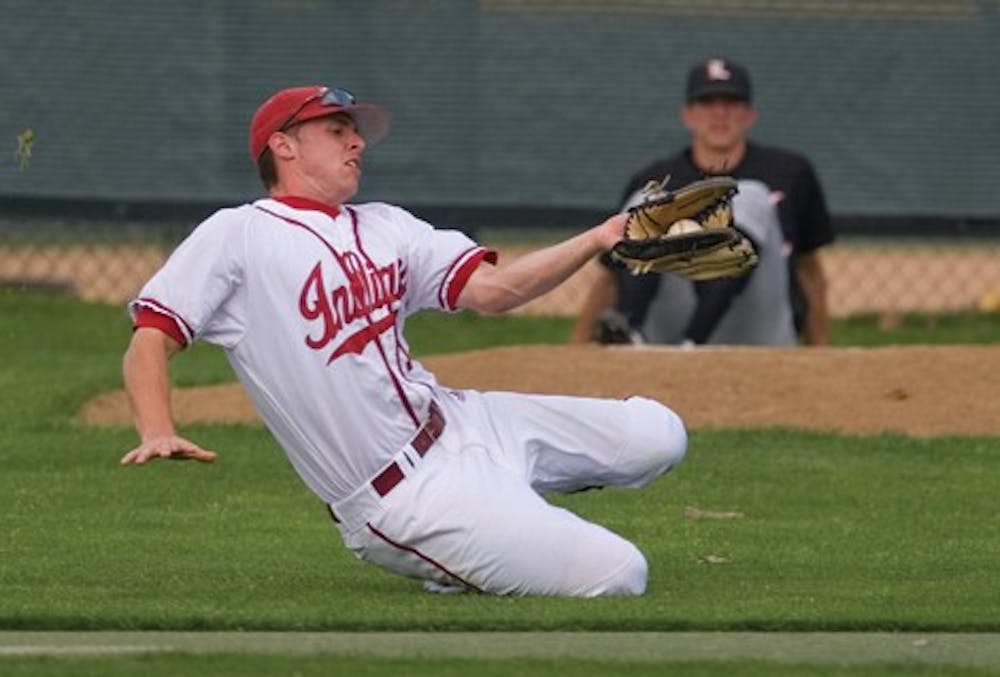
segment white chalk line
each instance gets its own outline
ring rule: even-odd
[[[857,664],[884,663],[911,663],[1000,667],[1000,633],[945,633],[735,632],[403,632],[0,632],[0,658],[35,656],[107,656],[143,653],[197,653],[369,656],[374,658],[569,659],[609,662],[633,662],[759,660],[782,663]]]

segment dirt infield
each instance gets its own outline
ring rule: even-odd
[[[614,397],[642,394],[664,402],[679,412],[691,428],[786,427],[855,434],[900,433],[921,437],[948,435],[1000,435],[1000,346],[915,346],[911,347],[795,349],[761,348],[701,348],[694,350],[664,347],[510,346],[508,347],[424,358],[422,362],[448,387]],[[180,423],[259,421],[239,384],[222,385],[175,390],[174,415]],[[78,417],[87,425],[126,426],[131,424],[125,393],[119,391],[100,394],[87,403]]]

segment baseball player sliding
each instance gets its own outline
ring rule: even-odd
[[[141,443],[122,457],[122,465],[141,464],[158,457],[212,462],[217,455],[176,434],[170,411],[169,359],[197,339],[220,345],[265,422],[304,482],[325,504],[347,547],[362,559],[421,581],[432,591],[481,591],[495,594],[587,596],[643,594],[648,564],[632,542],[543,500],[540,494],[599,486],[641,487],[679,463],[686,449],[686,430],[677,415],[662,404],[640,397],[616,400],[446,389],[412,357],[403,333],[405,317],[426,308],[494,313],[514,308],[549,290],[622,237],[626,216],[616,215],[577,236],[498,267],[496,253],[456,231],[438,230],[398,207],[383,203],[348,204],[359,188],[364,150],[389,132],[386,112],[342,89],[312,86],[281,90],[258,107],[250,126],[250,151],[269,196],[249,204],[219,210],[196,228],[129,305],[135,328],[122,368]]]

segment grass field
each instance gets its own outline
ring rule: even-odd
[[[250,426],[201,426],[183,431],[223,455],[212,467],[165,462],[142,468],[119,468],[116,459],[136,442],[133,430],[82,428],[72,418],[87,396],[120,385],[120,357],[130,332],[122,308],[88,305],[60,297],[0,292],[0,388],[4,403],[0,411],[0,499],[0,674],[333,674],[512,674],[653,674],[669,667],[672,674],[836,674],[859,668],[871,674],[995,674],[1000,668],[1000,588],[996,584],[1000,547],[1000,439],[988,438],[847,437],[787,430],[694,431],[685,464],[646,490],[590,492],[553,500],[620,532],[640,545],[651,563],[650,593],[640,599],[573,600],[427,596],[416,584],[355,561],[341,546],[319,503],[304,489],[265,430]],[[562,342],[570,329],[566,319],[458,317],[415,318],[410,335],[417,355],[518,342]],[[936,319],[910,318],[892,332],[880,332],[871,317],[838,324],[833,335],[839,343],[992,342],[1000,337],[998,316],[972,315]],[[198,347],[176,361],[176,383],[190,385],[229,380],[230,370],[216,350]],[[123,632],[237,631],[250,645],[169,643],[178,635],[142,634],[117,651]],[[598,654],[580,647],[626,646],[641,637],[661,653],[610,649]],[[270,646],[251,631],[278,631],[289,643]],[[302,632],[335,632],[304,652]],[[422,639],[407,658],[391,648]],[[477,650],[493,642],[508,643],[507,653]],[[35,635],[41,631],[85,631],[100,635]],[[794,647],[812,642],[821,647],[802,653]],[[466,652],[447,652],[452,637]]]

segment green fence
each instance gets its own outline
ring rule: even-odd
[[[150,267],[211,206],[246,200],[260,191],[245,147],[250,113],[267,94],[283,86],[316,82],[343,85],[390,108],[395,128],[389,140],[370,152],[360,200],[389,199],[445,225],[475,230],[488,226],[580,228],[593,216],[614,209],[623,184],[635,169],[682,146],[686,136],[676,113],[689,64],[711,53],[727,54],[751,68],[761,119],[753,134],[758,141],[794,148],[812,159],[843,235],[829,255],[836,311],[917,304],[908,297],[929,283],[949,300],[933,307],[974,307],[1000,290],[1000,190],[1000,77],[1000,2],[996,0],[299,0],[138,0],[4,0],[0,45],[0,283],[68,285],[87,298],[116,298],[133,292]],[[909,246],[896,238],[917,233],[943,235],[932,240],[947,256],[907,256],[888,276],[856,245],[858,236],[880,236],[874,252]],[[16,152],[28,129],[33,136],[30,157]],[[104,277],[96,293],[81,278]]]

